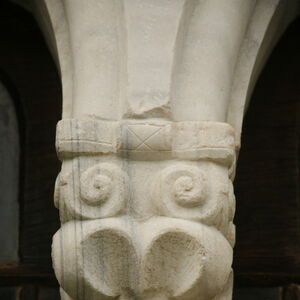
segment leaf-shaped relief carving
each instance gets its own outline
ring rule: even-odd
[[[157,217],[148,221],[142,232],[149,232],[149,234],[143,248],[142,268],[144,291],[144,295],[157,293],[165,295],[165,299],[191,300],[196,299],[210,299],[221,293],[228,280],[230,273],[230,267],[232,259],[232,248],[222,234],[215,229],[202,224],[190,221],[161,217]],[[216,278],[212,282],[211,278]]]
[[[147,293],[160,293],[166,295],[167,299],[172,296],[182,295],[191,289],[198,283],[202,276],[205,258],[205,250],[199,241],[189,234],[184,232],[179,230],[167,231],[158,235],[152,242],[147,250],[144,262],[144,276],[148,289]]]
[[[73,299],[79,300],[114,299],[132,290],[134,286],[137,286],[139,278],[139,272],[138,268],[139,260],[132,238],[128,232],[128,228],[118,219],[112,219],[97,221],[72,221],[64,224],[54,237],[52,251],[56,275],[64,291]]]

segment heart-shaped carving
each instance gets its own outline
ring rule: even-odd
[[[55,235],[53,243],[53,255],[56,274],[62,288],[73,298],[77,300],[116,299],[181,299],[189,300],[196,299],[203,300],[212,298],[222,291],[229,276],[232,257],[232,249],[222,234],[213,228],[194,222],[163,217],[156,217],[142,223],[127,219],[117,218],[89,221],[75,221],[64,224],[59,232]],[[211,281],[211,277],[216,279]]]

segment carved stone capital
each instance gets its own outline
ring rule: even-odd
[[[57,180],[55,196],[55,202],[60,211],[63,224],[61,230],[54,236],[53,251],[54,265],[58,279],[63,289],[74,299],[95,299],[109,297],[148,299],[211,299],[221,294],[230,280],[232,256],[235,232],[233,221],[235,202],[230,174],[235,158],[234,130],[230,125],[218,122],[176,122],[151,120],[109,121],[65,119],[57,125],[57,151],[63,162],[62,170]]]
[[[35,11],[60,68],[64,95],[63,120],[58,123],[56,144],[58,155],[62,162],[62,169],[57,179],[55,193],[55,205],[59,208],[62,225],[53,240],[53,263],[64,300],[128,299],[153,300],[231,300],[233,277],[231,267],[235,233],[233,222],[235,203],[232,183],[240,141],[243,114],[256,79],[271,47],[293,16],[296,0],[225,0],[39,0],[35,0]]]

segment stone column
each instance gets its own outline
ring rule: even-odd
[[[64,93],[63,118],[58,124],[56,148],[63,167],[56,181],[55,205],[59,208],[62,226],[53,239],[53,265],[65,300],[127,299],[230,300],[232,291],[232,250],[235,240],[235,228],[233,224],[235,201],[232,185],[244,111],[256,79],[271,48],[294,14],[296,1],[290,0],[95,0],[39,0],[34,2],[34,9],[60,68]]]

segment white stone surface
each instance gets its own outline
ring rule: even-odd
[[[64,101],[63,119],[57,126],[57,152],[63,163],[56,185],[55,202],[60,211],[62,226],[53,238],[53,259],[55,271],[65,300],[127,299],[230,300],[232,288],[232,249],[235,237],[234,217],[235,201],[232,185],[244,111],[257,77],[270,50],[296,12],[296,1],[292,0],[87,0],[35,0],[33,8],[57,60],[62,77]]]

